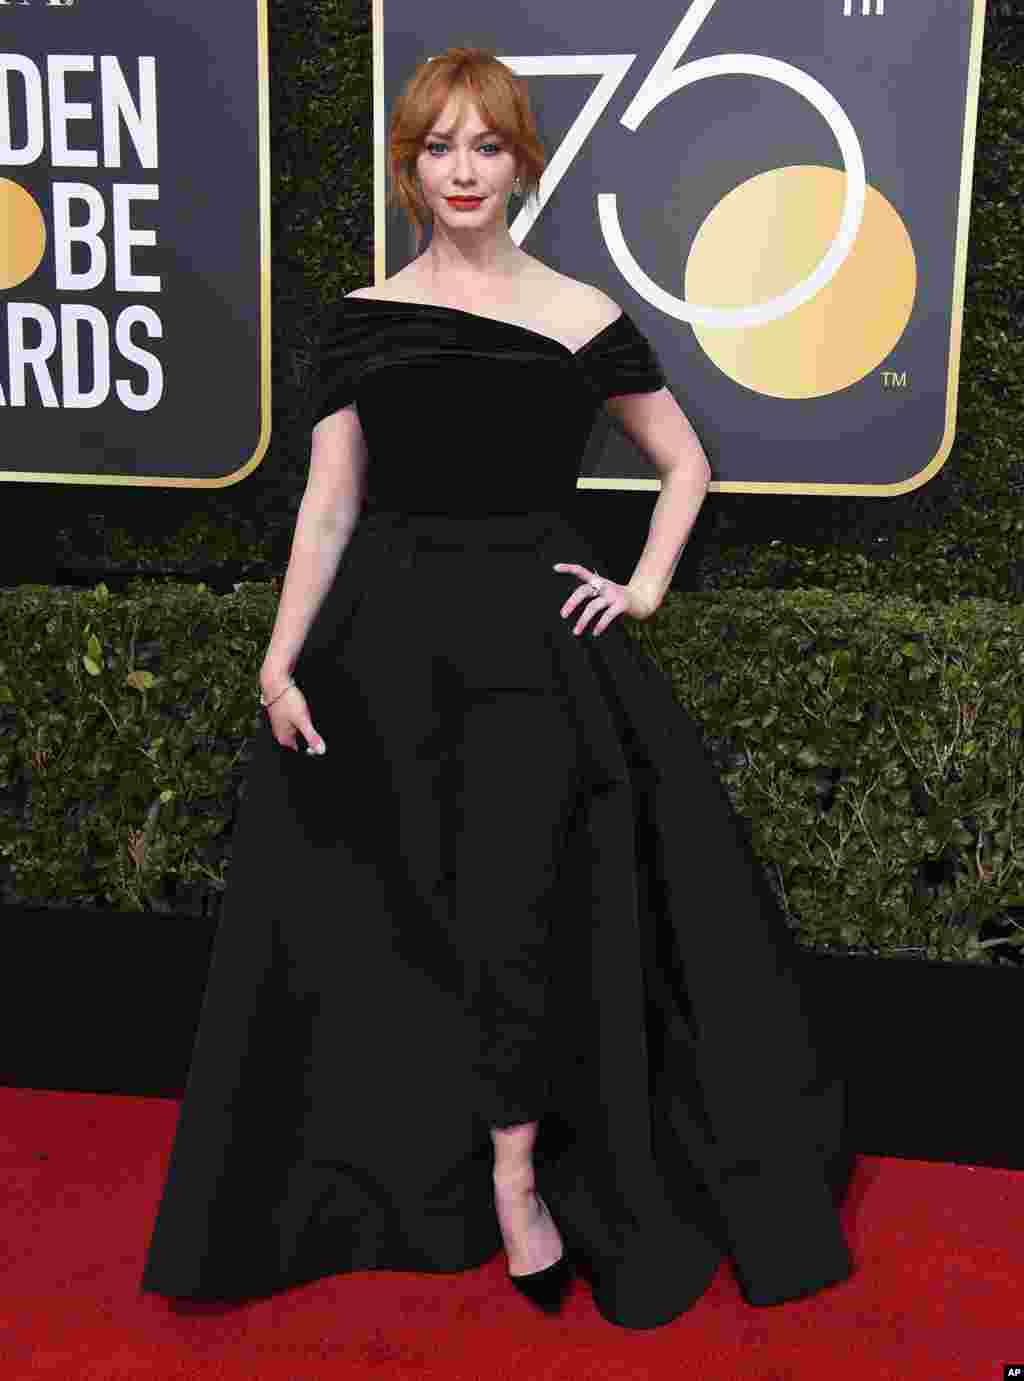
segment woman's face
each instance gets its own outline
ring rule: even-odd
[[[508,202],[517,170],[515,154],[499,134],[487,130],[476,107],[466,100],[461,119],[457,124],[457,101],[453,95],[431,129],[424,135],[416,166],[424,199],[437,220],[454,230],[484,228],[498,219],[504,226]],[[448,198],[460,196],[481,198],[475,206],[465,210],[451,204]]]

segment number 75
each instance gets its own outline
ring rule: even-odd
[[[675,92],[704,79],[729,74],[760,76],[778,82],[805,97],[829,125],[839,146],[847,178],[843,210],[836,236],[817,266],[807,277],[775,298],[746,307],[697,306],[663,289],[646,274],[628,246],[620,226],[616,192],[597,192],[598,221],[610,256],[625,279],[641,297],[672,318],[700,325],[722,327],[758,325],[783,317],[816,295],[833,277],[851,250],[863,217],[866,192],[863,152],[853,126],[834,96],[811,75],[784,61],[756,54],[730,53],[707,57],[676,67],[717,0],[694,0],[622,115],[621,124],[635,132],[649,113]],[[601,77],[542,173],[537,205],[522,207],[510,226],[510,235],[520,246],[638,56],[628,54],[501,57],[501,61],[521,76],[594,74]]]

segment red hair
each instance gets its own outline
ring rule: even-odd
[[[453,47],[419,65],[404,86],[392,110],[388,135],[389,205],[400,205],[410,220],[419,253],[431,213],[416,189],[415,162],[422,149],[424,135],[432,128],[453,94],[457,97],[460,118],[468,102],[474,103],[487,126],[499,133],[515,152],[524,199],[538,194],[541,175],[546,164],[546,154],[538,134],[525,83],[489,49],[474,47]]]

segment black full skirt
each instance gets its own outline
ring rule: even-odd
[[[551,898],[544,1046],[547,1086],[534,1155],[538,1187],[607,1321],[636,1329],[666,1324],[696,1302],[728,1257],[746,1302],[763,1306],[805,1296],[849,1277],[854,1267],[839,1217],[855,1157],[847,1143],[844,1080],[825,1041],[796,942],[703,743],[660,670],[615,620],[600,637],[575,636],[558,611],[577,581],[551,568],[562,561],[601,571],[601,560],[562,514],[538,513],[470,520],[377,512],[360,520],[294,671],[329,751],[319,758],[279,746],[263,716],[235,828],[233,856],[191,1063],[140,1288],[202,1299],[244,1299],[349,1270],[456,1272],[482,1265],[503,1248],[493,1203],[491,1135],[472,1080],[474,1032],[459,996],[459,945],[452,924],[447,767],[458,689],[471,684],[546,687],[570,713],[576,748],[576,791]],[[402,731],[386,736],[367,670],[402,693]],[[517,867],[515,836],[508,837],[508,875]]]

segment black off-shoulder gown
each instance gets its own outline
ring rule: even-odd
[[[586,441],[604,399],[665,386],[655,350],[625,311],[578,351],[529,328],[449,307],[345,297],[325,316],[311,422],[355,402],[370,454],[369,499],[294,668],[328,752],[319,758],[278,746],[263,715],[235,830],[232,866],[178,1123],[140,1288],[203,1299],[241,1299],[350,1270],[457,1272],[481,1265],[503,1249],[493,1204],[491,1136],[473,1085],[474,1032],[460,997],[459,924],[486,927],[492,915],[453,916],[451,761],[463,688],[486,686],[546,690],[567,712],[576,790],[550,897],[544,1039],[548,1084],[534,1153],[538,1186],[607,1321],[637,1329],[665,1324],[695,1304],[727,1257],[747,1303],[768,1306],[845,1280],[854,1268],[839,1216],[854,1158],[847,1141],[844,1080],[824,1044],[795,941],[693,723],[676,701],[666,678],[615,620],[601,636],[577,635],[558,612],[579,578],[552,568],[559,561],[609,574],[568,517]],[[517,836],[510,832],[494,898],[517,871]],[[365,687],[375,681],[388,690],[389,727]],[[544,781],[545,742],[521,741]]]

